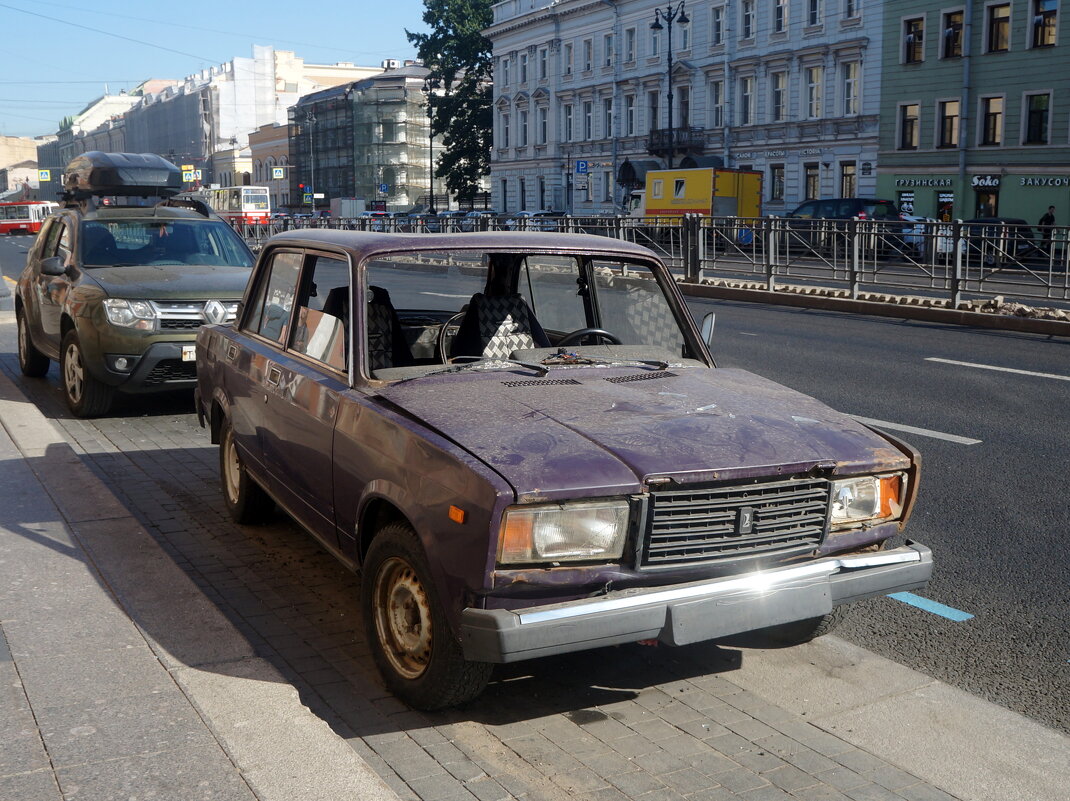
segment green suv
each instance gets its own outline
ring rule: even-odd
[[[148,194],[173,195],[182,184],[176,166],[155,155],[89,153],[68,168],[64,207],[48,218],[30,252],[15,295],[19,364],[24,375],[38,377],[48,372],[50,359],[59,362],[65,400],[74,416],[85,417],[107,413],[115,392],[136,393],[192,388],[196,382],[194,341],[200,325],[231,322],[235,316],[255,257],[229,225],[197,202],[166,199],[153,205],[100,205],[96,201],[101,195],[121,201]]]

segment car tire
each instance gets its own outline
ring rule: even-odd
[[[364,562],[361,586],[362,612],[366,636],[370,644],[373,657],[386,685],[398,698],[414,708],[427,711],[459,705],[478,696],[488,684],[493,664],[467,661],[446,620],[444,609],[439,600],[421,544],[412,528],[406,523],[392,523],[383,528],[372,542]]]
[[[250,477],[237,449],[229,420],[224,419],[221,427],[219,452],[222,495],[230,517],[239,524],[255,524],[265,522],[271,518],[275,507],[273,499]]]
[[[114,393],[114,389],[95,378],[86,367],[77,333],[72,329],[63,337],[60,362],[60,369],[64,396],[71,413],[80,418],[85,418],[103,415],[110,409]]]
[[[24,313],[21,308],[16,310],[18,358],[19,367],[22,374],[28,377],[43,377],[47,372],[50,365],[49,359],[33,345]]]

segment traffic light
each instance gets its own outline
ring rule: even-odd
[[[299,183],[299,189],[301,189],[303,191],[305,187],[305,184],[303,183]]]

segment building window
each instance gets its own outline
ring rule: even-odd
[[[945,148],[957,147],[959,142],[959,134],[960,104],[958,100],[940,102],[938,106],[939,116],[939,134],[938,147]]]
[[[754,37],[754,0],[741,0],[741,39],[750,39]]]
[[[816,26],[821,24],[822,20],[822,0],[807,0],[807,13],[806,17],[808,26]]]
[[[548,107],[544,106],[538,106],[536,110],[536,142],[543,145],[547,143],[548,135]]]
[[[636,57],[636,28],[629,28],[624,31],[624,62],[634,62]]]
[[[659,46],[660,42],[659,32],[655,30],[650,30],[650,56],[655,57],[659,55],[660,50]]]
[[[613,190],[612,173],[609,171],[603,171],[602,175],[603,195],[602,200],[605,202],[613,202]]]
[[[525,108],[518,111],[517,139],[518,137],[518,146],[523,147],[528,146],[528,112]]]
[[[739,86],[740,94],[740,125],[751,125],[753,121],[754,88],[754,78],[749,76],[740,78]]]
[[[690,87],[683,86],[677,88],[676,94],[677,100],[678,119],[677,126],[682,127],[688,126],[690,119]]]
[[[526,84],[528,80],[528,56],[525,52],[519,55],[519,80],[520,84]]]
[[[590,140],[594,138],[593,133],[593,103],[586,100],[583,104],[583,140]]]
[[[1002,144],[1004,97],[986,97],[981,99],[981,126],[980,145],[997,146]]]
[[[842,90],[843,104],[843,116],[850,116],[858,114],[859,107],[858,84],[858,78],[859,62],[846,62],[841,65]]]
[[[572,104],[566,104],[563,108],[563,138],[565,142],[574,141],[574,116]]]
[[[773,23],[772,27],[774,33],[781,33],[785,32],[787,28],[788,8],[788,0],[775,0],[773,7]]]
[[[691,43],[690,40],[690,26],[686,23],[681,23],[679,28],[680,36],[680,41],[679,50],[690,50]]]
[[[724,44],[724,14],[725,10],[724,6],[716,6],[711,9],[711,33],[710,40],[712,46],[718,46]]]
[[[509,84],[510,76],[510,58],[502,58],[501,63],[501,72],[502,86],[506,88]]]
[[[593,40],[589,39],[583,40],[583,70],[586,72],[591,70],[593,66]]]
[[[504,113],[501,115],[500,140],[499,147],[506,148],[510,146],[510,120],[509,115]]]
[[[518,185],[519,207],[520,210],[526,210],[526,183],[524,178],[520,177],[518,180]]]
[[[987,25],[986,52],[1003,52],[1009,50],[1010,42],[1010,3],[987,6]]]
[[[775,122],[783,121],[786,116],[786,95],[787,73],[782,71],[772,73],[770,81],[771,95],[771,120]]]
[[[564,65],[563,70],[565,75],[571,75],[573,72],[573,47],[572,43],[566,43],[563,48],[563,59]]]
[[[964,12],[960,10],[944,14],[942,58],[960,58],[963,54],[963,28]]]
[[[710,106],[711,112],[710,127],[724,127],[724,82],[719,80],[710,83]]]
[[[859,16],[859,12],[860,4],[859,0],[844,0],[844,13],[843,15],[845,19],[852,19]]]
[[[544,176],[540,175],[537,180],[538,200],[538,209],[546,209],[545,197],[546,195],[546,185]]]
[[[625,107],[625,135],[630,136],[635,135],[636,129],[636,99],[634,95],[627,95],[624,97]]]
[[[504,178],[500,180],[500,205],[503,210],[507,209],[508,187],[508,180]]]
[[[905,20],[903,24],[904,37],[903,42],[903,61],[909,64],[922,62],[924,58],[924,18],[919,17]]]
[[[769,164],[770,200],[784,200],[785,168],[783,164]]]
[[[920,108],[918,104],[904,104],[899,107],[899,150],[916,150],[919,145],[919,112]]]
[[[1049,122],[1050,94],[1046,93],[1037,94],[1027,95],[1025,103],[1026,108],[1025,121],[1026,125],[1025,138],[1024,144],[1049,144]]]
[[[1034,10],[1033,16],[1032,43],[1033,48],[1054,46],[1056,42],[1056,29],[1058,0],[1033,0]]]
[[[856,163],[852,161],[840,163],[840,197],[849,198],[857,196],[857,184]]]
[[[819,163],[806,163],[804,166],[804,188],[806,200],[815,199],[819,198],[820,190]]]
[[[603,62],[604,66],[611,66],[613,62],[613,52],[614,44],[613,35],[611,33],[603,35]]]
[[[610,138],[614,136],[613,127],[613,100],[610,98],[603,100],[603,138]]]
[[[656,129],[659,123],[659,97],[660,93],[656,91],[648,92],[648,120],[650,129]]]
[[[538,62],[539,80],[545,80],[548,78],[548,48],[540,48],[538,55]]]
[[[808,67],[805,72],[806,80],[807,102],[807,117],[811,119],[817,119],[822,117],[822,99],[823,67]]]

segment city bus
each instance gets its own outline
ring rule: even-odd
[[[10,235],[16,233],[36,234],[40,231],[43,221],[58,207],[57,203],[49,201],[20,201],[18,202],[0,202],[0,234]]]
[[[270,217],[270,197],[268,188],[256,186],[233,186],[235,187],[205,188],[198,191],[198,195],[221,217],[232,223],[267,223]]]

